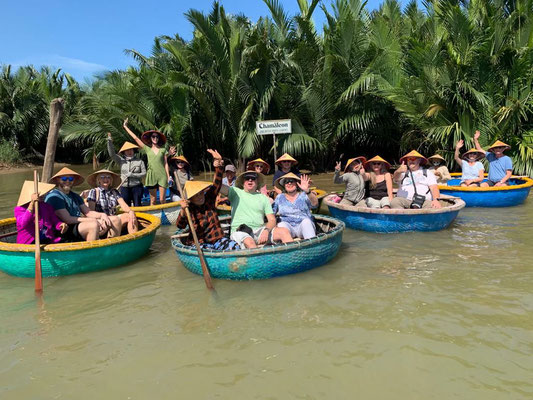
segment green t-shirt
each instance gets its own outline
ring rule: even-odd
[[[254,230],[264,225],[265,225],[264,219],[267,214],[274,214],[268,198],[264,195],[258,192],[254,193],[249,193],[241,189],[234,187],[230,187],[228,197],[231,203],[231,214],[232,218],[231,227],[232,234],[241,224],[245,224]]]

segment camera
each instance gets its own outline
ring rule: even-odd
[[[414,194],[412,200],[412,202],[410,206],[411,209],[421,209],[425,201],[426,197],[422,195],[416,194]]]

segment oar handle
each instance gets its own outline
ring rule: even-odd
[[[198,254],[200,261],[202,269],[204,280],[207,288],[211,290],[214,289],[209,271],[204,257],[203,252],[200,246],[190,213],[188,206],[185,210],[189,225]],[[176,185],[182,199],[188,200],[182,189],[178,178],[177,171],[174,171],[174,177],[176,181]]]
[[[39,217],[39,203],[38,198],[33,209],[34,213],[35,227],[35,292],[42,292],[43,288],[42,283],[41,254],[40,247],[40,240]],[[38,196],[38,179],[37,170],[34,170],[34,191]]]

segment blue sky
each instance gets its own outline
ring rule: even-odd
[[[191,8],[208,13],[212,8],[212,0],[181,1],[161,0],[93,0],[89,1],[77,0],[54,0],[47,2],[40,0],[5,0],[2,9],[0,36],[0,64],[10,64],[14,67],[31,64],[36,66],[47,65],[61,68],[79,80],[92,77],[96,73],[106,70],[121,69],[133,64],[132,58],[124,54],[124,49],[133,49],[149,55],[155,36],[179,34],[186,39],[191,39],[192,27],[183,14]],[[226,11],[231,14],[242,13],[255,22],[260,16],[269,15],[269,10],[262,0],[220,0]],[[298,7],[296,0],[279,0],[289,14],[296,14]],[[314,15],[317,26],[321,26],[324,20],[322,11],[317,8]],[[382,3],[378,0],[369,0],[367,8],[372,9]],[[331,0],[323,2],[329,7]]]

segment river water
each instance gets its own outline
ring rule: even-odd
[[[44,279],[44,302],[36,301],[32,279],[16,278],[0,273],[0,399],[10,399],[357,399],[533,399],[533,255],[531,249],[533,233],[533,198],[521,206],[504,209],[463,209],[452,227],[440,232],[381,235],[349,230],[345,231],[340,254],[328,265],[300,274],[265,281],[235,282],[215,280],[216,294],[208,292],[201,277],[192,274],[180,264],[170,245],[171,228],[160,229],[149,254],[132,265],[98,273]],[[0,175],[0,218],[11,216],[23,179],[32,179],[31,171]],[[332,191],[331,175],[314,177],[318,186]],[[73,167],[83,174],[91,172],[87,167]]]

